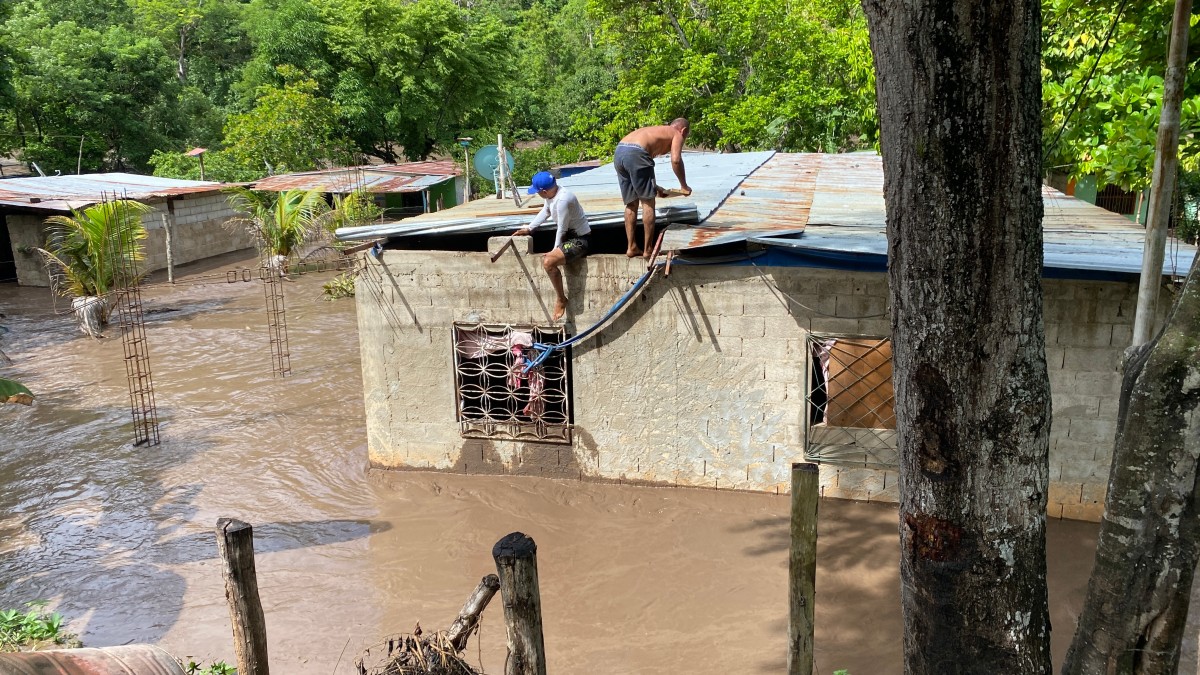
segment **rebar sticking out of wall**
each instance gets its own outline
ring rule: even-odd
[[[124,350],[124,358],[135,436],[135,445],[155,446],[160,443],[159,430],[140,288],[139,257],[128,247],[137,245],[138,241],[135,237],[120,231],[110,240],[114,249],[113,262],[113,299]],[[110,204],[115,211],[114,220],[118,228],[131,228],[130,219],[140,218],[140,214],[127,212],[126,202],[114,199]]]
[[[290,355],[287,334],[286,317],[282,277],[282,268],[274,268],[267,263],[261,269],[261,276],[263,281],[272,361],[273,376],[286,377],[290,372]]]

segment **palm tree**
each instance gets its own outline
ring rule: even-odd
[[[288,190],[278,193],[253,191],[242,188],[233,188],[231,202],[235,210],[248,214],[247,217],[229,220],[228,226],[245,227],[256,240],[268,268],[282,275],[285,271],[287,259],[294,254],[298,255],[304,245],[325,236],[325,229],[322,225],[330,210],[320,190]]]
[[[65,297],[73,297],[72,306],[81,330],[92,337],[99,337],[109,315],[108,296],[116,283],[130,283],[137,279],[121,279],[123,271],[136,268],[144,258],[142,242],[147,235],[140,216],[152,210],[149,206],[132,200],[113,200],[91,206],[79,211],[73,210],[70,216],[58,215],[47,218],[48,236],[45,249],[37,249],[45,259],[58,293]],[[135,274],[140,278],[140,270]]]

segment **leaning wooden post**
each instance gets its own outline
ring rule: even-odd
[[[790,611],[787,669],[788,675],[812,675],[814,660],[814,616],[818,489],[818,466],[813,463],[792,463],[789,575],[789,597]]]
[[[464,605],[458,616],[446,633],[446,637],[456,650],[460,652],[464,650],[468,639],[478,625],[482,612],[500,587],[500,582],[497,576],[489,574],[485,576]]]
[[[521,532],[514,532],[499,540],[493,548],[493,554],[497,567],[507,632],[508,657],[506,661],[505,675],[546,675],[541,613],[536,561],[536,544],[531,538]]]
[[[232,518],[219,518],[216,527],[219,554],[222,562],[222,573],[225,583],[237,659],[237,672],[241,675],[269,675],[265,621],[257,586],[254,557],[252,527],[246,523]]]

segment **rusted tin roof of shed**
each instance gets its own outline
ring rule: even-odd
[[[227,185],[218,182],[194,181],[121,173],[94,174],[15,178],[0,180],[0,205],[12,206],[51,211],[67,211],[113,198],[143,200],[219,191]]]
[[[342,194],[360,191],[378,193],[420,192],[433,186],[453,179],[453,175],[445,174],[421,175],[408,175],[373,167],[324,170],[277,175],[264,178],[255,182],[252,187],[256,190],[279,192],[292,189],[307,190],[319,190],[323,192]]]

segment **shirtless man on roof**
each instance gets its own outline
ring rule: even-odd
[[[656,183],[653,158],[670,153],[672,169],[678,179],[683,195],[690,195],[691,191],[687,184],[682,156],[682,149],[689,132],[689,121],[684,118],[677,118],[668,125],[652,126],[640,128],[628,134],[618,143],[614,157],[614,164],[625,208],[624,221],[628,244],[626,255],[632,257],[641,254],[648,259],[651,255],[654,242],[655,226],[655,198],[666,193]],[[644,247],[639,247],[634,233],[639,201],[641,205],[644,234]]]

